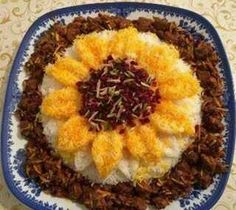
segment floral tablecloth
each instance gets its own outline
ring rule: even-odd
[[[0,0],[0,111],[1,113],[3,97],[2,97],[4,90],[4,84],[6,83],[11,64],[17,49],[25,33],[31,24],[40,16],[49,11],[59,8],[74,5],[97,2],[106,2],[106,0],[93,1],[69,0]],[[192,10],[206,17],[215,27],[219,33],[227,52],[228,57],[230,61],[231,68],[234,74],[234,81],[236,81],[236,0],[159,0],[154,0],[149,2],[170,5],[184,8]],[[236,158],[235,156],[228,184],[222,196],[213,209],[216,210],[236,210]],[[4,183],[1,170],[0,173],[0,210],[4,209],[17,210],[23,210],[27,208],[20,204],[10,193],[7,189]],[[144,0],[141,2],[148,2]]]

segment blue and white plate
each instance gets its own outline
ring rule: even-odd
[[[83,206],[75,203],[67,199],[53,197],[42,192],[37,184],[27,178],[22,167],[25,157],[25,152],[24,148],[26,141],[19,135],[17,127],[17,121],[14,115],[15,110],[20,98],[22,89],[22,82],[26,77],[23,67],[33,50],[34,43],[42,32],[48,29],[51,25],[57,21],[65,21],[65,23],[71,22],[73,18],[79,15],[86,16],[95,16],[100,12],[104,12],[112,14],[126,16],[131,19],[135,19],[141,16],[146,17],[158,16],[167,18],[170,21],[174,21],[183,28],[187,30],[194,36],[202,35],[209,42],[213,44],[220,56],[220,60],[218,68],[222,75],[222,77],[225,82],[225,88],[224,101],[229,111],[225,119],[226,129],[224,146],[226,150],[225,162],[231,166],[233,156],[234,146],[235,132],[234,128],[235,124],[235,110],[233,86],[231,73],[227,58],[220,39],[215,29],[206,19],[199,15],[190,11],[178,8],[154,4],[138,3],[105,3],[103,4],[95,4],[71,7],[57,10],[47,13],[35,21],[26,34],[21,44],[15,59],[11,70],[7,88],[3,115],[1,139],[1,159],[5,180],[11,192],[23,203],[33,209],[55,209],[59,210],[66,209],[83,209]],[[217,201],[223,192],[228,179],[229,173],[215,177],[214,182],[208,189],[201,191],[195,190],[186,198],[174,201],[167,209],[182,209],[187,210],[204,209],[210,209]]]

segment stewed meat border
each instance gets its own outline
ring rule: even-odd
[[[223,173],[227,170],[227,166],[222,162],[225,153],[222,147],[224,126],[222,122],[226,111],[222,100],[223,92],[223,83],[216,66],[219,60],[219,58],[214,48],[208,43],[203,40],[203,37],[193,38],[191,34],[181,28],[174,23],[166,20],[154,17],[153,19],[140,18],[132,21],[119,16],[111,16],[99,14],[97,17],[93,18],[76,17],[73,22],[66,25],[59,23],[54,24],[51,28],[43,33],[36,43],[34,52],[26,64],[25,69],[29,76],[23,83],[23,93],[17,109],[16,114],[19,120],[19,126],[21,133],[28,141],[26,148],[26,155],[25,170],[27,177],[34,179],[41,187],[45,192],[56,196],[69,198],[83,204],[90,209],[119,209],[142,210],[146,209],[147,205],[154,205],[157,209],[164,208],[172,201],[180,197],[186,196],[194,188],[206,189],[213,181],[213,178],[216,174]],[[202,99],[203,101],[201,109],[202,113],[202,124],[197,126],[195,140],[182,155],[182,157],[178,164],[173,168],[161,179],[154,179],[149,183],[143,181],[135,186],[132,185],[132,182],[120,183],[116,185],[107,185],[93,184],[87,179],[79,175],[67,166],[63,164],[62,159],[56,155],[54,151],[49,145],[43,131],[43,127],[38,117],[39,112],[42,99],[42,95],[39,89],[44,75],[44,69],[47,64],[55,62],[55,54],[64,52],[65,48],[70,46],[77,35],[82,34],[87,34],[94,31],[111,30],[116,30],[134,25],[140,32],[145,32],[149,31],[154,33],[163,41],[173,44],[179,49],[182,58],[191,65],[201,83],[203,90]]]

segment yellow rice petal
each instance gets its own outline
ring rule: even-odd
[[[70,117],[78,112],[80,107],[81,107],[81,100],[79,92],[74,88],[69,87],[58,90],[56,90],[49,94],[44,98],[42,103],[41,110],[42,114],[47,116],[50,117],[58,119],[65,119]]]
[[[56,143],[56,148],[60,151],[64,151],[70,153],[71,153],[75,152],[79,150],[83,147],[87,145],[92,141],[94,137],[94,133],[90,131],[89,132],[89,127],[86,120],[82,117],[78,115],[76,115],[67,120],[59,129],[58,133],[58,137]]]
[[[194,133],[194,126],[183,111],[176,105],[173,102],[169,101],[162,101],[161,103],[157,105],[157,108],[155,113],[151,115],[151,123],[155,129],[156,128],[159,131],[168,134],[180,134],[193,135]]]
[[[184,73],[172,72],[170,75],[166,74],[166,78],[161,81],[159,79],[159,87],[161,98],[169,100],[175,100],[182,99],[184,98],[193,96],[197,94],[200,94],[201,90],[199,82],[192,74],[188,73]]]
[[[110,173],[114,167],[116,167],[118,163],[122,157],[122,154],[123,144],[121,135],[114,131],[108,131],[106,132],[101,132],[96,136],[92,146],[92,154],[96,167],[99,172],[99,173],[103,178],[110,174]]]
[[[64,57],[62,58],[58,58],[58,59],[54,65],[50,65],[46,68],[46,72],[47,74],[52,76],[59,82],[67,86],[75,86],[76,82],[77,82],[86,78],[89,74],[89,70],[85,65],[80,62],[79,62],[72,58],[68,57]]]
[[[109,46],[110,49],[112,54],[116,57],[123,58],[127,57],[127,55],[134,55],[134,54],[138,48],[135,46],[138,41],[138,33],[137,29],[132,27],[127,27],[129,28],[122,29],[117,32],[112,39]]]
[[[77,53],[81,59],[83,63],[84,63],[89,67],[95,69],[100,68],[98,67],[102,64],[103,60],[107,58],[109,54],[109,49],[108,47],[109,39],[106,39],[99,36],[99,34],[95,33],[91,33],[91,34],[84,36],[80,36],[75,42],[75,48]]]
[[[158,143],[158,138],[157,140],[156,132],[151,127],[144,125],[140,126],[130,130],[127,132],[126,141],[126,145],[131,154],[136,158],[142,160],[149,162],[154,162],[158,161],[158,160],[162,154],[162,149]]]
[[[138,63],[142,66],[147,70],[149,74],[156,76],[159,80],[160,77],[160,79],[164,76],[166,72],[171,72],[173,69],[173,65],[177,60],[179,58],[179,54],[177,50],[172,46],[167,44],[162,44],[151,47],[148,45],[146,45],[146,49],[143,49],[140,54],[138,58]]]

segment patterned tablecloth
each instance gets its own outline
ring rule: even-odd
[[[17,49],[25,33],[31,24],[40,16],[49,11],[59,8],[69,6],[95,2],[96,1],[66,0],[0,0],[0,102],[3,102],[2,94],[4,91],[4,84],[6,83],[11,64]],[[234,81],[236,81],[236,0],[154,0],[149,2],[176,6],[192,10],[206,17],[215,27],[219,33],[227,52],[227,53],[234,76]],[[216,210],[236,210],[236,157],[235,157],[228,184],[222,196],[213,209]],[[0,210],[4,209],[17,210],[23,210],[27,208],[20,204],[10,193],[7,189],[4,183],[1,170],[0,173]],[[107,0],[99,0],[98,2],[104,2]],[[2,108],[2,103],[0,103],[0,112]],[[143,0],[144,3],[148,1]]]

